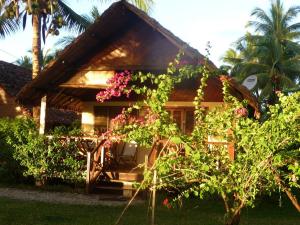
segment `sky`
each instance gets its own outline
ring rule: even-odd
[[[210,57],[213,62],[218,66],[222,65],[221,57],[225,52],[239,38],[244,35],[249,28],[246,28],[246,24],[251,19],[250,15],[252,10],[257,7],[268,10],[270,4],[270,0],[154,0],[155,4],[151,11],[150,16],[156,19],[162,25],[184,41],[204,54],[207,42],[211,43]],[[0,39],[0,60],[10,62],[14,62],[19,58],[27,54],[31,47],[31,34],[30,23],[28,23],[25,31],[20,31],[3,39]],[[102,13],[110,4],[100,4],[101,1],[93,0],[65,0],[74,10],[80,14],[88,13],[93,5],[97,5]],[[67,33],[62,32],[59,36],[49,36],[44,47],[45,50],[49,50],[54,49],[54,45],[58,38]],[[283,0],[285,8],[300,4],[300,0]]]

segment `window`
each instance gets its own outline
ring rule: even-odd
[[[94,109],[94,115],[95,119],[94,130],[96,134],[99,133],[103,133],[107,131],[108,129],[112,128],[111,121],[114,118],[119,114],[122,112],[123,107],[115,106],[108,106],[110,107],[104,106],[95,106]]]
[[[96,134],[100,134],[105,132],[110,129],[112,129],[112,125],[111,120],[113,119],[122,112],[123,108],[127,108],[126,107],[118,106],[95,106],[94,109],[94,120],[95,118],[94,127],[94,133]],[[135,111],[131,114],[135,116],[137,116],[138,115],[138,111]]]
[[[178,126],[183,132],[184,133],[188,134],[191,133],[194,127],[194,109],[188,108],[169,108],[166,110],[170,113],[171,117]]]

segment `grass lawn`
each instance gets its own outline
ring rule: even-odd
[[[80,206],[56,204],[51,204],[36,202],[12,200],[4,198],[0,198],[0,225],[113,225],[123,208],[124,207],[88,206]],[[184,204],[187,206],[182,209],[167,209],[161,205],[161,200],[159,200],[159,205],[157,211],[157,225],[215,225],[222,224],[223,212],[222,203],[217,201],[206,201],[204,202],[190,201]],[[300,225],[300,214],[285,200],[282,208],[278,208],[278,202],[269,200],[267,201],[261,201],[256,209],[245,209],[242,213],[242,221],[241,225]],[[122,225],[145,225],[150,223],[147,218],[148,203],[132,206],[126,213],[121,222]]]

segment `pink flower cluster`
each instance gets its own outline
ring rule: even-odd
[[[123,71],[125,72],[115,73],[115,75],[107,81],[107,84],[110,86],[104,90],[99,92],[96,96],[96,100],[101,102],[105,102],[104,101],[112,98],[113,97],[120,97],[122,93],[123,94],[128,84],[131,79],[131,73],[128,71]],[[126,90],[127,97],[129,97],[131,90],[129,89],[130,90]]]
[[[127,119],[128,119],[125,112],[125,109],[123,108],[122,112],[114,118],[111,121],[111,122],[113,125],[114,126],[119,126],[117,127],[125,125],[127,123]]]
[[[137,124],[138,126],[142,126],[146,127],[152,124],[157,120],[158,116],[156,114],[150,113],[152,112],[148,109],[143,117],[139,117],[131,116],[127,114],[125,109],[123,109],[121,113],[111,120],[112,123],[114,128],[116,129],[132,124]],[[118,142],[125,138],[126,134],[119,134],[118,132],[114,132],[114,130],[108,130],[108,131],[102,134],[102,138],[106,140],[104,144],[104,146],[108,148],[112,146],[114,142]]]
[[[240,108],[239,108],[235,110],[235,114],[239,117],[247,117],[248,115],[248,110],[246,108],[242,107]]]

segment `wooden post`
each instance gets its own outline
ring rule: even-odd
[[[235,157],[235,151],[234,144],[235,143],[231,142],[229,143],[228,144],[228,151],[230,160],[234,161]]]
[[[101,150],[100,158],[101,156],[100,161],[101,164],[103,168],[104,165],[105,159],[105,151],[104,146],[101,146],[100,152]]]
[[[86,193],[90,193],[90,173],[91,167],[90,169],[91,165],[91,152],[89,151],[87,151],[87,167],[86,182]]]
[[[156,190],[157,176],[157,172],[158,171],[154,170],[153,180],[153,184],[152,199],[152,208],[151,221],[151,225],[155,225],[155,215],[156,199]]]
[[[46,95],[41,98],[40,114],[40,119],[39,130],[39,134],[43,135],[45,133],[46,117],[46,103],[47,99]]]
[[[147,172],[148,168],[148,156],[146,153],[145,157],[145,161],[144,170],[144,174]]]

